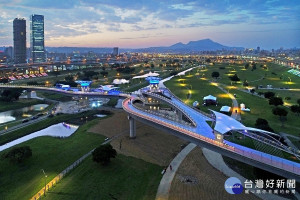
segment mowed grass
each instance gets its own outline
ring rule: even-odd
[[[246,79],[249,84],[249,86],[254,87],[261,85],[265,86],[270,85],[277,88],[300,88],[300,78],[294,75],[287,72],[290,68],[288,67],[284,67],[280,65],[272,63],[256,63],[257,69],[252,71],[252,68],[245,69],[245,64],[217,64],[212,66],[208,66],[202,69],[198,68],[200,69],[196,70],[200,73],[201,77],[204,77],[208,79],[212,79],[211,74],[215,71],[220,72],[220,79],[218,79],[218,82],[228,85],[231,85],[231,80],[227,77],[237,74],[240,79],[240,81],[236,83],[232,83],[234,86],[243,87],[242,84]],[[261,64],[266,65],[266,69],[260,67]],[[225,69],[220,69],[220,67],[225,67]]]
[[[197,72],[194,69],[193,71],[184,76],[177,76],[173,78],[169,81],[165,82],[166,87],[170,89],[176,96],[183,100],[186,104],[191,105],[192,105],[194,101],[198,101],[200,105],[199,109],[206,112],[209,112],[208,108],[209,109],[219,111],[221,107],[225,105],[230,106],[232,105],[232,101],[229,97],[228,95],[218,88],[210,83],[206,80],[202,80],[199,76],[193,75]],[[216,97],[217,97],[218,105],[216,106],[204,106],[202,105],[203,101],[203,98],[208,95],[212,95]],[[188,95],[191,90],[191,94],[189,99],[189,95]]]
[[[88,127],[95,125],[99,119],[88,122],[82,126],[70,137],[63,139],[48,137],[39,137],[16,146],[22,146],[27,145],[31,147],[33,154],[33,156],[20,165],[10,163],[9,161],[2,159],[2,155],[6,153],[8,149],[0,153],[1,160],[0,161],[0,199],[9,199],[16,200],[29,199],[44,186],[44,176],[41,169],[44,169],[47,175],[47,181],[49,181],[55,177],[59,173],[76,160],[89,151],[98,146],[104,141],[104,136],[87,132]]]
[[[142,160],[120,154],[114,159],[111,162],[108,166],[102,166],[92,161],[92,157],[90,156],[77,168],[73,171],[54,188],[50,190],[45,199],[46,200],[58,200],[91,199],[104,200],[109,199],[128,200],[132,199],[133,200],[139,199],[140,200],[150,200],[155,199],[156,191],[162,175],[161,176],[162,167],[144,161]]]
[[[40,104],[44,103],[45,102],[40,100],[34,99],[19,99],[18,101],[8,102],[0,101],[0,112],[4,112],[5,111],[18,109],[33,105]]]
[[[287,116],[287,120],[284,124],[284,127],[282,127],[281,123],[278,116],[275,116],[272,112],[272,108],[273,110],[274,106],[269,105],[268,99],[262,98],[243,92],[236,90],[232,90],[232,93],[235,93],[237,96],[237,101],[240,103],[238,104],[243,103],[245,104],[247,108],[250,108],[251,112],[243,112],[242,110],[241,115],[243,124],[248,125],[246,126],[254,127],[257,118],[262,118],[268,120],[270,127],[272,127],[275,131],[276,132],[283,132],[295,135],[298,135],[300,132],[299,126],[300,118],[293,113],[287,108],[285,109],[289,112]]]

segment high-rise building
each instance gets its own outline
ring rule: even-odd
[[[45,56],[44,37],[44,16],[42,15],[38,15],[34,14],[30,16],[30,38],[31,54],[32,62],[35,63],[45,62]]]
[[[118,49],[118,47],[114,47],[113,50],[112,56],[113,54],[113,56],[117,56],[119,54]]]
[[[23,18],[15,18],[13,22],[13,33],[14,51],[14,63],[17,64],[22,63],[26,63],[26,20]]]

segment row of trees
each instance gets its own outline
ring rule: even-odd
[[[0,96],[0,101],[10,102],[19,100],[19,98],[22,93],[22,89],[5,89],[1,91]]]

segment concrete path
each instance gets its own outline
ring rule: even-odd
[[[195,144],[191,143],[190,143],[173,159],[167,169],[160,182],[160,184],[157,191],[156,200],[167,200],[169,196],[169,193],[173,179],[181,163],[185,158],[196,146]],[[170,165],[172,166],[172,170],[170,170]]]
[[[205,148],[202,148],[203,154],[207,160],[212,166],[220,171],[229,177],[236,177],[241,180],[242,184],[246,180],[244,177],[237,173],[227,166],[222,157],[221,154],[214,152]],[[257,194],[255,193],[256,196],[262,199],[269,200],[284,200],[287,199],[273,194]],[[300,194],[296,193],[296,198],[299,199],[299,195]]]
[[[235,110],[239,108],[239,105],[235,97],[225,89],[220,86],[216,86],[225,93],[229,95],[228,96],[232,99],[232,113],[231,117],[239,121],[241,121],[240,111],[239,113],[239,111],[235,112]]]

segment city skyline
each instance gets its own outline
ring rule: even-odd
[[[259,46],[263,49],[276,49],[282,47],[287,48],[300,47],[300,23],[300,15],[297,11],[300,7],[300,3],[295,0],[287,2],[279,1],[242,1],[234,2],[228,1],[224,2],[212,1],[175,1],[171,3],[155,1],[133,1],[129,2],[115,1],[106,2],[101,0],[97,1],[32,1],[27,0],[6,2],[0,0],[3,5],[0,9],[1,13],[0,24],[0,46],[12,46],[12,21],[17,17],[27,18],[27,34],[29,30],[29,15],[37,13],[45,16],[45,46],[54,47],[64,46],[75,47],[112,47],[117,46],[121,48],[138,48],[158,46],[168,46],[180,42],[186,43],[192,41],[208,38],[227,46],[239,46],[247,48],[255,48]]]

